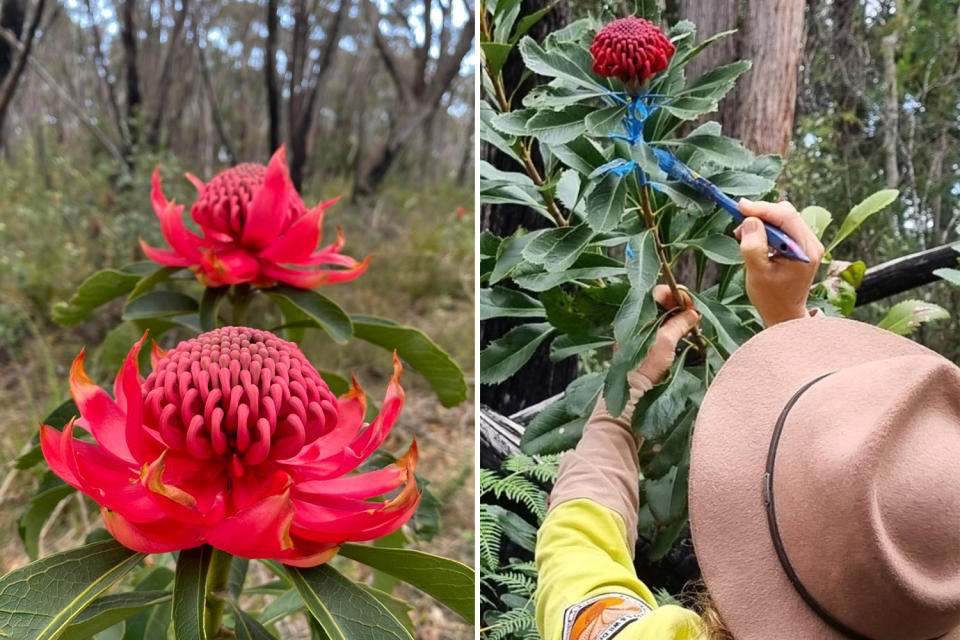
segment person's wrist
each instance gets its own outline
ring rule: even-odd
[[[804,318],[808,317],[809,313],[805,305],[801,305],[787,309],[777,309],[761,315],[767,328],[787,321]]]

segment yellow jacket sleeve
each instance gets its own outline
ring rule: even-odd
[[[543,640],[691,640],[699,638],[699,617],[692,611],[674,605],[658,607],[652,593],[637,577],[632,564],[623,517],[590,499],[575,499],[555,506],[547,516],[538,534],[536,557],[539,577],[535,604],[537,625]]]

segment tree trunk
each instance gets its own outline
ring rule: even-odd
[[[900,175],[898,161],[897,148],[899,136],[899,101],[895,57],[896,50],[899,42],[899,31],[896,26],[893,31],[881,38],[881,46],[886,94],[883,121],[883,150],[885,159],[884,166],[885,183],[888,188],[897,188],[900,183]],[[900,20],[899,2],[898,5],[898,15],[894,20]]]
[[[267,34],[264,69],[266,80],[266,85],[269,127],[269,148],[268,153],[272,154],[280,145],[280,94],[276,70],[277,63],[276,59],[278,23],[278,0],[268,0],[266,21],[267,25]]]
[[[289,163],[292,182],[297,189],[301,189],[318,98],[328,72],[332,66],[339,42],[341,28],[352,4],[346,0],[341,0],[339,8],[324,28],[324,47],[317,61],[311,58],[309,11],[304,0],[297,0],[294,6],[294,32],[292,52],[288,57],[291,63],[291,74],[288,103],[289,147]]]
[[[723,102],[718,115],[726,135],[738,138],[750,149],[758,154],[774,153],[786,157],[792,135],[798,76],[802,55],[804,8],[804,0],[784,0],[777,2],[766,0],[718,0],[707,3],[700,0],[680,0],[681,17],[695,21],[701,41],[723,30],[739,29],[738,33],[714,44],[689,65],[689,75],[693,77],[708,69],[743,58],[752,60],[753,66]]]
[[[207,97],[211,114],[216,131],[221,144],[227,153],[229,161],[231,165],[235,164],[237,160],[234,149],[224,124],[210,76],[209,69],[203,49],[197,44],[197,51],[202,80]]]
[[[46,0],[39,0],[32,20],[26,32],[25,41],[21,43],[20,51],[12,52],[16,42],[8,42],[4,39],[0,39],[9,49],[13,57],[12,62],[7,72],[0,77],[0,145],[2,145],[2,134],[5,117],[26,67],[43,12]],[[12,23],[17,19],[18,12],[24,9],[22,3],[19,7],[10,9],[5,15]],[[19,17],[22,34],[23,16]],[[2,26],[2,19],[4,15],[0,15],[0,26]],[[1,11],[6,12],[6,2]]]
[[[377,6],[370,0],[361,0],[363,12],[374,40],[374,44],[389,74],[398,94],[398,110],[390,115],[390,132],[385,142],[379,145],[370,157],[358,159],[353,196],[369,194],[378,187],[411,137],[438,109],[443,96],[450,88],[459,71],[463,59],[472,48],[475,19],[472,11],[462,28],[452,52],[445,45],[452,40],[450,36],[451,23],[446,19],[442,21],[443,29],[439,35],[438,55],[431,65],[427,64],[433,45],[433,26],[426,27],[424,39],[414,53],[414,65],[409,64],[397,58],[396,52],[380,29],[379,24],[382,17]],[[429,15],[433,0],[424,0],[424,15]]]
[[[544,344],[514,376],[499,385],[482,385],[481,390],[482,402],[501,414],[509,415],[565,390],[567,386],[577,375],[577,358],[570,358],[556,364],[549,359],[549,344]],[[529,208],[517,205],[482,205],[479,226],[501,237],[509,236],[519,228],[530,230],[548,227],[549,223],[544,217]],[[539,42],[548,34],[565,26],[570,18],[570,6],[567,0],[560,0],[546,16],[531,29],[529,35]],[[512,318],[498,318],[481,322],[481,348],[503,335],[523,322]],[[505,87],[513,88],[519,83],[525,67],[518,53],[513,51],[503,70]],[[488,145],[483,145],[481,153],[486,160],[501,169],[517,169],[515,161]],[[549,0],[523,0],[520,15],[528,15],[552,4]],[[523,98],[536,84],[537,78],[530,76],[517,91],[513,100],[514,104],[521,104]]]
[[[3,0],[0,4],[0,27],[9,31],[19,40],[22,36],[26,15],[26,0]],[[8,43],[0,38],[0,85],[2,85],[11,69],[17,56],[17,51]]]
[[[135,0],[124,0],[122,7],[122,22],[121,37],[124,55],[124,63],[126,70],[126,115],[131,146],[135,146],[139,138],[138,118],[142,99],[139,87],[139,79],[137,59],[137,34],[134,20]],[[133,159],[128,149],[127,161],[129,166],[133,167]]]
[[[160,76],[157,82],[157,102],[148,128],[147,139],[148,144],[155,147],[159,145],[160,139],[160,132],[168,94],[169,93],[170,77],[172,71],[174,55],[180,48],[179,43],[180,38],[188,12],[189,0],[181,0],[182,7],[175,20],[174,26],[168,40],[168,44],[163,59]]]

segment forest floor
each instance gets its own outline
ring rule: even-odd
[[[401,380],[408,400],[383,450],[399,456],[416,436],[420,452],[417,474],[430,481],[431,492],[443,496],[439,533],[430,541],[415,541],[412,546],[474,566],[474,470],[473,378],[474,348],[473,275],[473,215],[457,219],[457,206],[471,207],[473,185],[412,185],[399,180],[387,185],[380,196],[360,203],[340,202],[328,212],[324,228],[326,245],[342,225],[347,241],[345,253],[358,257],[374,254],[370,269],[358,280],[321,289],[348,312],[382,316],[421,330],[449,353],[466,373],[470,397],[458,407],[444,408],[423,378],[408,368]],[[13,470],[13,460],[26,449],[44,417],[67,397],[68,366],[84,344],[92,347],[88,370],[99,384],[111,389],[112,376],[99,365],[96,345],[119,319],[120,303],[105,306],[78,327],[63,328],[49,322],[49,305],[69,297],[81,280],[98,269],[140,259],[132,248],[138,234],[160,247],[155,218],[149,213],[146,185],[134,186],[135,194],[115,194],[100,178],[88,177],[83,193],[70,191],[70,181],[63,180],[64,190],[30,189],[28,167],[21,177],[11,170],[0,181],[0,199],[10,196],[0,214],[0,229],[5,231],[0,264],[11,275],[0,279],[0,563],[0,575],[29,561],[17,530],[17,521],[40,484],[46,464],[24,471]],[[379,405],[392,367],[387,351],[354,340],[340,349],[319,332],[308,333],[301,346],[308,359],[319,369],[356,374],[371,401]],[[41,533],[40,556],[80,545],[88,532],[102,526],[96,503],[76,495],[62,502]],[[418,640],[465,640],[473,637],[472,628],[428,596],[401,584],[394,593],[412,604]],[[310,639],[302,614],[277,625],[283,640]],[[307,204],[348,192],[348,185],[327,182],[321,192],[304,195]],[[260,564],[252,563],[247,585],[269,581]],[[70,225],[60,224],[59,217],[69,215],[57,203],[71,202]],[[166,335],[161,345],[167,349],[175,336]],[[362,571],[352,570],[354,579],[366,579]],[[167,183],[180,182],[172,175]]]

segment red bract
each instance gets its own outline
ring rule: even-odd
[[[81,413],[60,432],[49,426],[40,427],[43,454],[55,473],[100,504],[106,528],[124,545],[139,552],[160,553],[206,544],[246,558],[270,558],[293,566],[315,566],[334,556],[342,542],[377,539],[397,529],[412,516],[421,498],[413,475],[417,460],[416,441],[398,462],[380,470],[351,474],[384,440],[397,418],[405,397],[399,383],[401,364],[394,357],[394,372],[379,414],[371,423],[364,422],[367,401],[359,384],[338,399],[296,346],[265,331],[230,326],[187,340],[165,353],[154,347],[152,372],[144,381],[138,373],[138,356],[143,338],[132,347],[115,381],[115,400],[85,375],[83,351],[75,360],[70,375],[71,394]],[[75,426],[92,433],[95,444],[72,437]],[[366,500],[399,489],[397,496],[377,503]]]
[[[359,262],[340,253],[345,241],[341,231],[335,243],[316,251],[321,238],[321,225],[324,211],[338,199],[324,202],[308,210],[293,185],[285,158],[283,146],[273,156],[267,166],[253,163],[241,164],[219,174],[206,184],[191,174],[186,175],[200,192],[189,213],[202,232],[202,237],[188,230],[182,218],[183,206],[167,200],[161,190],[158,167],[154,172],[151,198],[154,209],[161,222],[162,232],[172,250],[157,249],[148,245],[141,239],[143,250],[151,260],[167,266],[190,267],[205,286],[216,287],[249,282],[264,288],[280,281],[299,288],[311,289],[321,285],[351,280],[362,274],[368,266],[369,258]],[[325,264],[344,267],[338,270],[324,269],[314,270],[289,267],[314,267]]]
[[[591,46],[590,51],[594,58],[593,72],[604,77],[617,77],[631,89],[636,89],[645,84],[653,75],[666,69],[669,60],[675,52],[675,47],[656,25],[642,18],[628,17],[610,22],[597,33]]]

